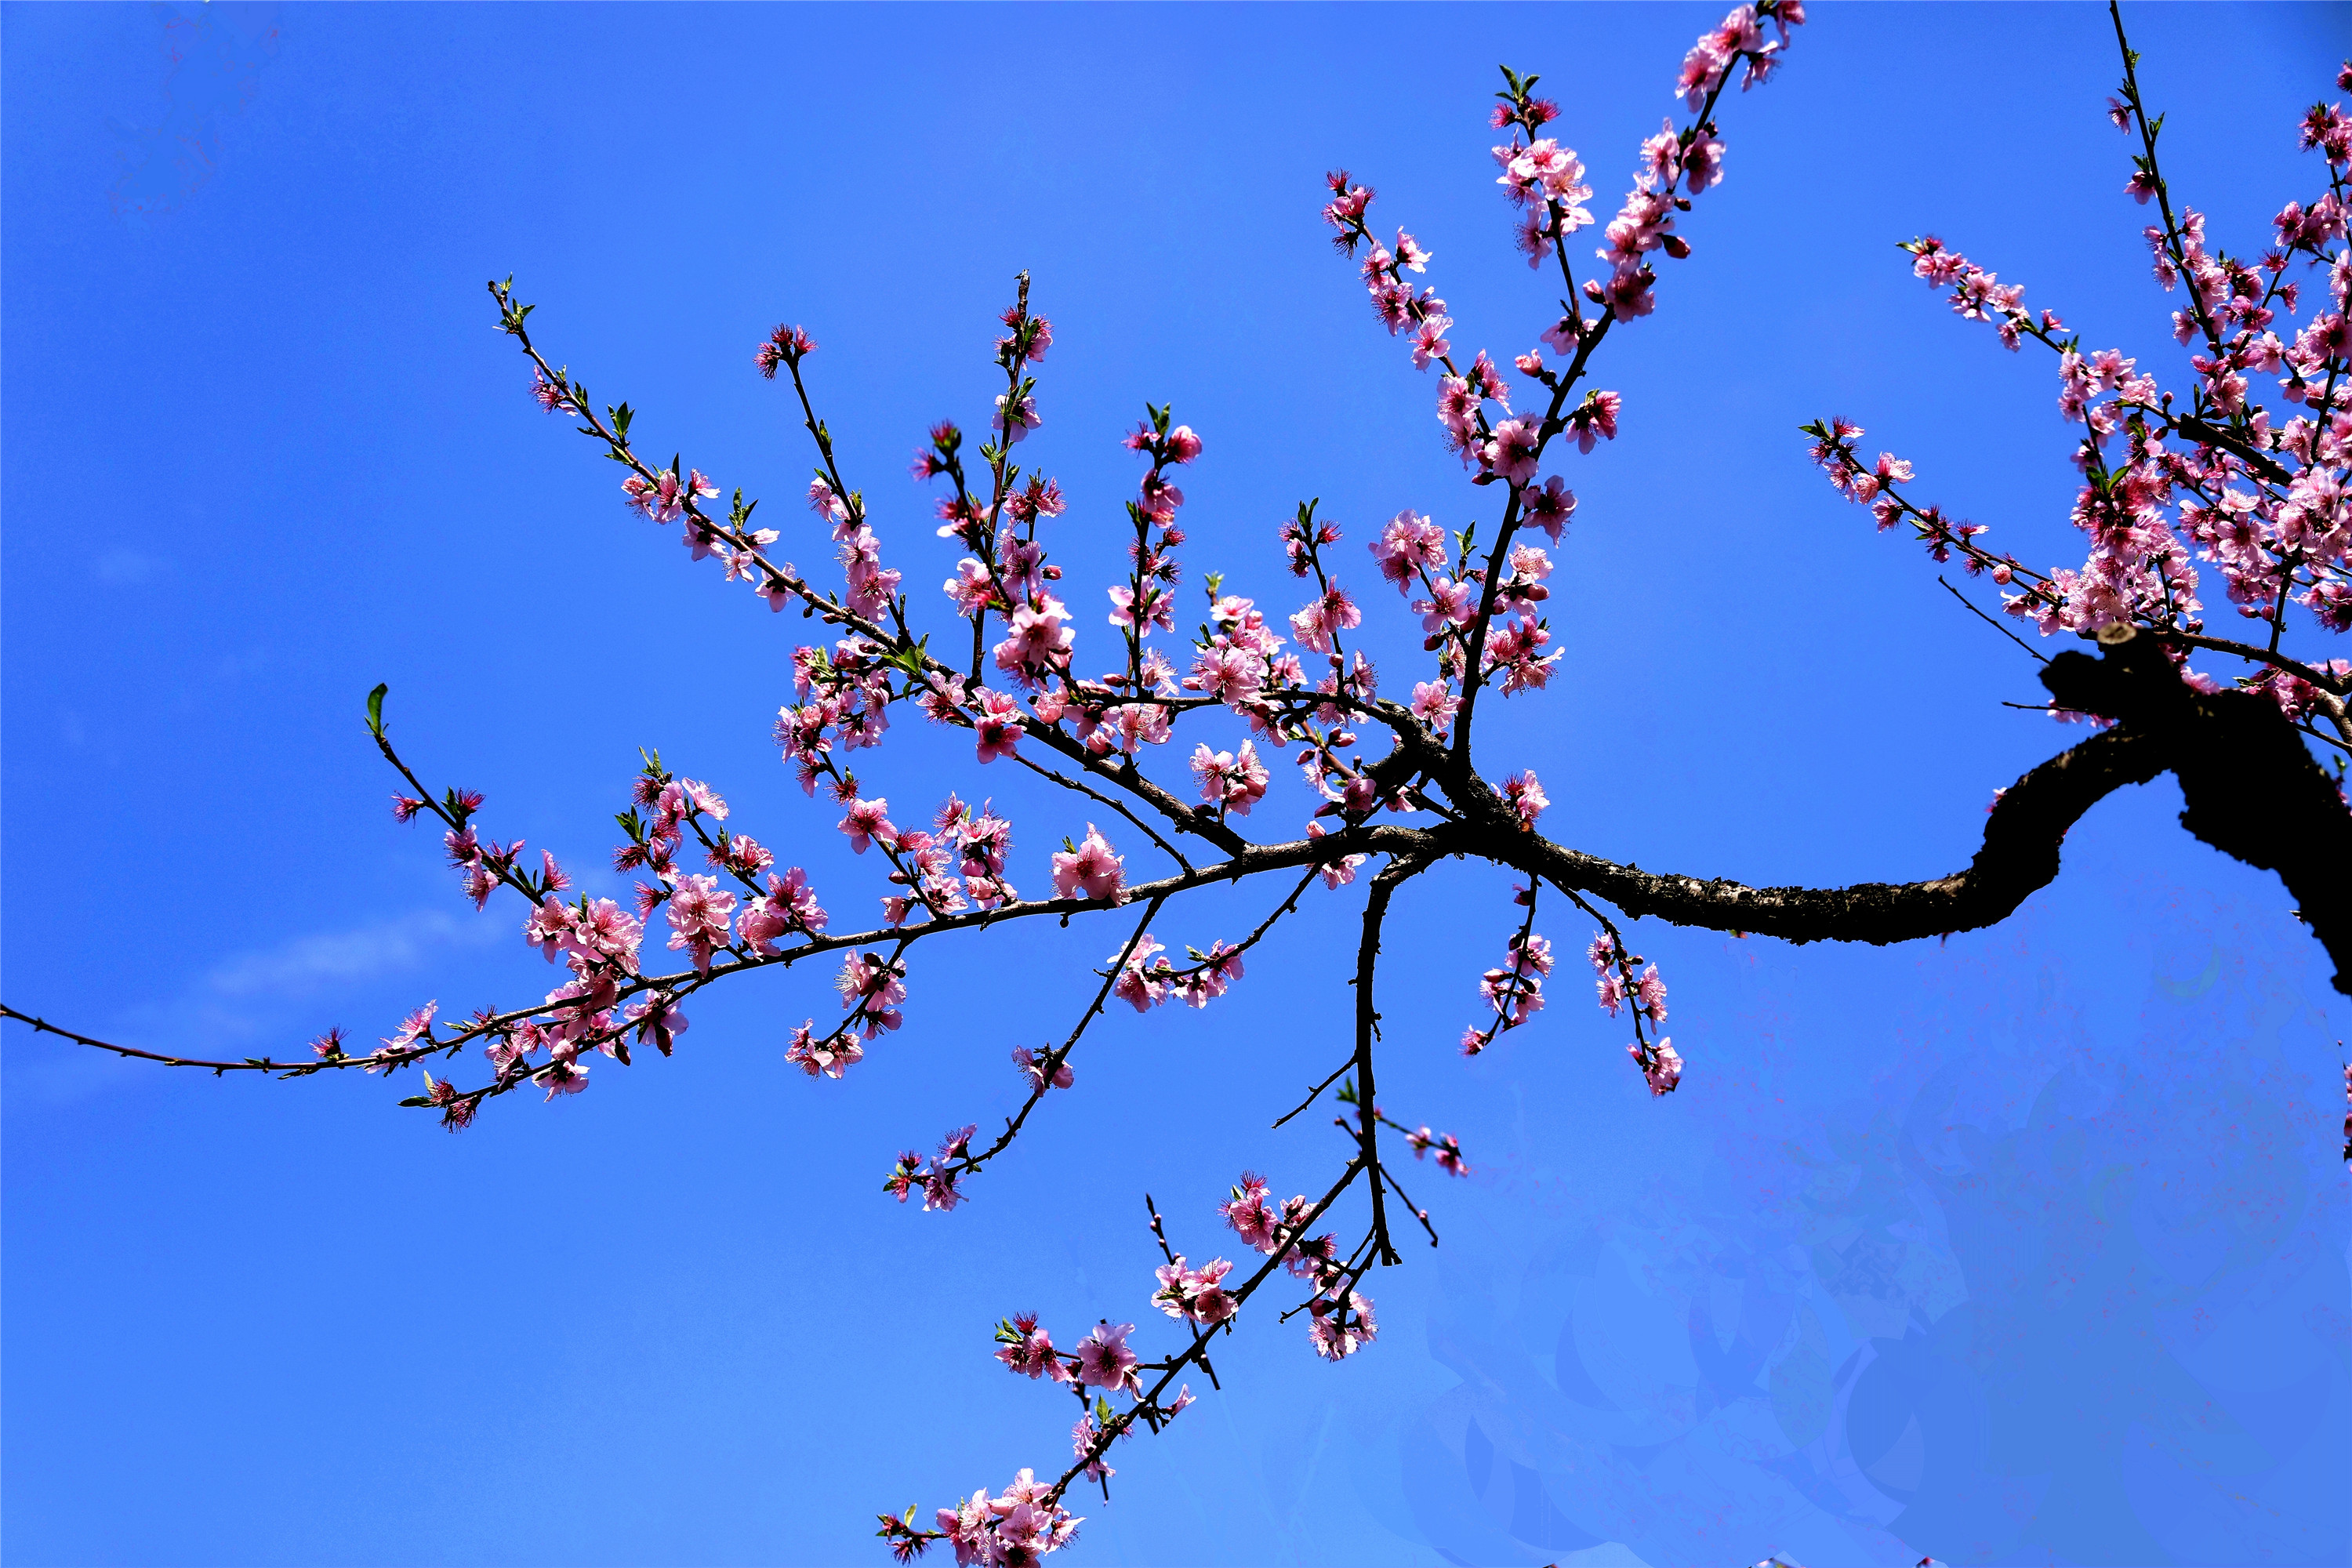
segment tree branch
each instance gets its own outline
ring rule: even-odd
[[[1843,888],[1750,887],[1730,880],[1642,871],[1522,833],[1500,858],[1570,892],[1591,893],[1631,916],[1720,931],[1769,935],[1798,943],[1820,941],[1861,942],[1882,945],[1990,926],[2009,915],[2031,894],[2055,878],[2063,835],[2092,805],[2117,788],[2153,780],[2167,766],[2161,747],[2144,736],[2109,731],[2037,766],[2000,795],[1987,820],[1984,843],[1967,869],[1939,878],[1904,884],[1862,883]]]
[[[1355,980],[1355,1066],[1360,1089],[1358,1140],[1362,1164],[1369,1174],[1373,1237],[1381,1261],[1386,1266],[1402,1262],[1388,1234],[1382,1177],[1378,1156],[1373,1045],[1378,1033],[1378,1014],[1374,1006],[1373,987],[1382,925],[1395,889],[1423,869],[1428,862],[1410,856],[1398,857],[1373,878],[1363,918]]]

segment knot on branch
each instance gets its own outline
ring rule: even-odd
[[[2336,963],[2336,990],[2352,995],[2352,808],[2276,704],[2255,692],[2200,690],[2185,679],[2158,640],[2121,626],[2102,632],[2100,657],[2069,651],[2052,659],[2041,677],[2057,704],[2115,721],[2121,731],[2154,742],[2187,802],[2179,821],[2193,836],[2236,859],[2278,875],[2300,905],[2297,911]]]

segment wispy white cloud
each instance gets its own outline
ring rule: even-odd
[[[275,945],[231,954],[198,975],[179,995],[165,1002],[134,1004],[109,1019],[72,1020],[74,1026],[140,1047],[209,1057],[299,1057],[302,1042],[324,1021],[317,1005],[379,980],[422,969],[436,957],[486,947],[517,932],[508,921],[436,910],[418,910],[348,929],[294,937]],[[86,1050],[37,1061],[11,1061],[7,1075],[11,1092],[52,1103],[131,1085],[158,1069]]]
[[[454,946],[480,947],[505,932],[501,923],[487,917],[462,919],[443,910],[422,910],[347,931],[299,937],[269,949],[234,955],[208,971],[199,982],[199,990],[224,998],[295,1000],[415,967],[433,952]]]

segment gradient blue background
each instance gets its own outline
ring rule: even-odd
[[[881,890],[768,742],[797,622],[774,619],[619,507],[611,468],[527,398],[482,280],[514,272],[535,328],[648,447],[763,495],[800,560],[825,552],[798,500],[809,460],[749,363],[780,320],[804,321],[846,470],[866,489],[890,557],[929,601],[952,560],[903,475],[925,424],[985,416],[992,315],[1027,267],[1056,329],[1033,442],[1076,502],[1055,529],[1076,583],[1101,583],[1138,465],[1115,445],[1146,400],[1172,400],[1208,451],[1186,480],[1192,579],[1219,570],[1286,608],[1274,525],[1309,494],[1357,550],[1377,521],[1410,504],[1454,527],[1480,513],[1430,417],[1433,389],[1368,311],[1316,218],[1320,174],[1346,165],[1433,249],[1457,338],[1516,353],[1547,320],[1551,290],[1514,258],[1486,148],[1495,62],[1543,71],[1599,205],[1621,192],[1709,8],[597,8],[23,6],[0,9],[5,132],[5,1000],[155,1048],[288,1051],[331,1022],[377,1036],[427,996],[451,1011],[538,994],[518,910],[477,917],[422,831],[396,827],[361,695],[379,679],[406,753],[488,796],[487,825],[593,870],[642,744],[724,791],[740,825],[809,866],[838,920]],[[2346,1188],[2336,1128],[2346,1009],[2275,881],[2223,860],[2175,825],[2168,781],[2103,803],[2073,836],[2059,883],[1994,931],[1888,952],[1646,930],[1690,1065],[1682,1093],[1654,1103],[1571,962],[1553,1006],[1485,1058],[1452,1047],[1514,912],[1500,874],[1451,866],[1413,884],[1383,974],[1383,1102],[1461,1134],[1479,1173],[1415,1185],[1446,1236],[1372,1286],[1382,1333],[1336,1369],[1255,1321],[1218,1355],[1226,1392],[1128,1446],[1110,1505],[1082,1504],[1091,1563],[2343,1563],[2352,1468]],[[1071,1411],[988,1359],[1000,1314],[1033,1307],[1066,1337],[1097,1316],[1160,1321],[1147,1189],[1195,1256],[1222,1250],[1210,1207],[1244,1164],[1287,1193],[1327,1179],[1328,1131],[1265,1123],[1343,1051],[1353,894],[1313,900],[1207,1013],[1120,1014],[1082,1048],[1076,1091],[949,1216],[891,1205],[877,1190],[895,1150],[1012,1107],[1008,1050],[1066,1029],[1112,921],[917,950],[908,1023],[844,1083],[809,1083],[782,1059],[789,1028],[833,1006],[825,973],[738,982],[695,1008],[675,1059],[601,1068],[580,1100],[513,1100],[461,1139],[390,1102],[408,1086],[222,1081],[5,1036],[5,1551],[15,1563],[871,1563],[873,1511],[924,1506],[1066,1456]],[[1953,320],[1894,243],[1932,228],[2105,343],[2178,377],[2124,155],[2099,107],[2116,72],[2100,9],[1822,7],[1769,90],[1730,100],[1728,176],[1599,374],[1626,395],[1624,433],[1565,459],[1584,506],[1559,555],[1552,622],[1568,654],[1552,691],[1496,708],[1483,731],[1489,773],[1537,767],[1553,800],[1546,828],[1644,866],[1784,882],[1936,875],[1964,863],[1995,788],[2076,735],[1998,704],[2035,699],[2030,662],[1960,611],[1914,545],[1876,535],[1807,465],[1794,426],[1843,413],[1918,463],[1922,491],[2048,563],[2078,559],[2049,364]],[[2319,188],[2291,124],[2352,43],[2346,9],[2156,7],[2134,14],[2176,188],[2233,248],[2261,244],[2270,212]],[[992,790],[1014,816],[1024,885],[1081,816],[910,725],[868,770],[904,816]],[[1265,910],[1255,889],[1162,920],[1162,940],[1206,944]],[[1391,685],[1410,681],[1397,606],[1368,593]],[[1253,826],[1284,832],[1305,812],[1289,774]]]

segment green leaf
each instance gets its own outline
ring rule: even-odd
[[[382,711],[383,700],[388,691],[388,683],[379,683],[369,694],[367,700],[368,723],[373,735],[380,740],[385,735]]]

